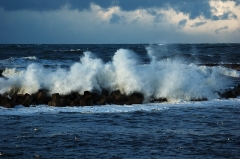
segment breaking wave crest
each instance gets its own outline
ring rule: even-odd
[[[153,50],[147,48],[151,60],[150,63],[143,64],[136,54],[130,50],[124,49],[118,49],[110,62],[105,63],[100,59],[94,56],[94,54],[90,52],[84,52],[84,55],[80,58],[80,62],[73,63],[69,69],[60,68],[54,69],[45,68],[43,65],[35,63],[29,64],[25,70],[9,69],[4,70],[3,75],[7,78],[0,78],[0,93],[11,92],[26,93],[30,94],[36,92],[40,89],[44,89],[49,90],[49,93],[53,93],[68,94],[72,92],[77,92],[81,94],[86,90],[100,93],[102,89],[106,89],[110,91],[119,90],[124,94],[128,95],[134,92],[140,92],[144,94],[145,102],[147,102],[153,98],[166,98],[170,101],[188,100],[205,98],[210,99],[218,98],[218,92],[226,88],[230,84],[226,77],[229,76],[234,76],[239,77],[239,73],[230,69],[226,69],[220,66],[216,67],[199,66],[193,63],[187,64],[180,60],[175,60],[167,58],[158,60],[155,58],[154,54],[161,54],[158,52],[152,52]]]

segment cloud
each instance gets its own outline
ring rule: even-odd
[[[181,19],[183,20],[179,21],[178,26],[178,28],[182,28],[186,25],[187,21],[187,19]]]
[[[174,10],[185,13],[185,14],[189,14],[190,19],[194,19],[200,16],[203,16],[208,19],[212,16],[211,12],[211,8],[208,0],[194,0],[196,1],[188,0],[170,0],[166,1],[162,0],[130,0],[132,1],[124,0],[89,0],[91,1],[85,0],[59,0],[55,1],[43,0],[21,0],[21,3],[19,3],[19,0],[0,0],[0,6],[6,10],[26,10],[41,11],[58,10],[67,5],[71,9],[86,10],[90,9],[91,2],[98,5],[103,8],[108,8],[114,6],[119,6],[122,10],[127,11],[133,11],[138,9],[161,8],[163,9],[174,8]]]
[[[234,1],[209,1],[209,3],[204,3],[207,1],[191,1],[185,0],[185,4],[183,0],[157,1],[154,5],[152,0],[147,1],[137,0],[128,1],[130,6],[123,6],[127,1],[120,0],[118,1],[105,0],[107,1],[97,0],[87,1],[85,0],[59,0],[54,3],[44,0],[21,0],[26,5],[15,5],[15,11],[13,6],[9,6],[15,0],[0,0],[0,36],[0,43],[144,43],[162,41],[173,43],[184,42],[186,43],[191,42],[201,43],[202,42],[230,42],[239,41],[240,33],[237,31],[240,25],[237,19],[240,15],[239,7],[236,7]],[[211,13],[205,12],[205,10],[199,11],[191,6],[203,3],[211,6]],[[218,26],[226,26],[226,21],[228,25],[224,32],[224,27],[222,29]],[[3,2],[8,4],[8,9],[3,7]],[[219,20],[212,20],[213,16],[217,16]],[[44,1],[47,4],[37,4]],[[48,7],[43,7],[49,3]],[[90,4],[92,1],[96,2]]]
[[[229,29],[228,28],[228,26],[223,26],[225,27],[222,27],[216,30],[215,31],[216,34],[220,34],[221,31]]]
[[[190,26],[193,27],[198,27],[207,23],[208,22],[197,22],[192,25]]]
[[[227,12],[223,14],[218,16],[214,15],[212,16],[212,20],[226,20],[237,19],[237,15],[230,11]]]

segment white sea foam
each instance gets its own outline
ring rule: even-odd
[[[89,106],[83,107],[50,107],[46,105],[31,106],[31,107],[16,106],[15,108],[6,108],[0,107],[0,115],[21,115],[25,116],[37,114],[43,114],[47,113],[48,114],[69,113],[81,113],[85,114],[104,113],[123,113],[140,112],[138,111],[147,112],[152,112],[167,111],[173,107],[176,107],[180,109],[182,108],[189,107],[207,107],[222,106],[226,107],[231,106],[235,106],[239,107],[239,105],[240,99],[220,100],[216,99],[214,100],[199,102],[186,102],[164,103],[160,103],[138,104],[125,106],[113,105],[91,106],[90,108]]]
[[[32,60],[37,60],[37,57],[35,56],[29,56],[27,57],[22,57],[23,59]]]
[[[196,99],[207,98],[209,99],[218,98],[217,92],[226,88],[230,82],[224,77],[227,76],[239,77],[239,72],[229,69],[225,69],[221,67],[212,67],[200,66],[193,64],[186,64],[179,60],[166,59],[156,60],[155,56],[162,53],[150,48],[147,48],[151,61],[149,64],[140,65],[141,62],[134,52],[124,49],[119,49],[115,54],[111,62],[105,63],[100,59],[95,57],[91,52],[85,52],[78,62],[73,64],[70,68],[70,70],[59,68],[55,70],[51,70],[43,67],[42,65],[34,63],[29,65],[26,70],[18,71],[15,69],[6,69],[3,74],[3,75],[9,79],[0,78],[0,93],[4,93],[8,91],[18,90],[18,93],[33,93],[41,89],[46,89],[50,91],[49,93],[54,93],[67,94],[73,91],[82,93],[87,90],[100,92],[104,88],[111,91],[119,89],[122,93],[129,94],[136,92],[142,92],[145,98],[145,102],[148,102],[152,97],[157,98],[166,98],[170,101],[176,101]]]

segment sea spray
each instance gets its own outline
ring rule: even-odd
[[[138,57],[132,50],[122,49],[117,50],[111,61],[107,63],[96,57],[90,52],[84,52],[84,55],[81,57],[79,62],[73,63],[69,69],[60,68],[54,69],[47,68],[40,64],[32,63],[24,70],[19,71],[15,69],[6,69],[3,74],[3,75],[9,79],[0,78],[0,93],[11,92],[26,93],[30,94],[36,92],[40,89],[47,89],[51,95],[53,93],[68,94],[72,92],[77,92],[81,94],[86,90],[100,93],[102,89],[106,89],[110,91],[119,90],[124,94],[128,95],[134,92],[139,92],[143,93],[146,102],[150,101],[153,98],[166,98],[170,101],[188,100],[205,98],[209,99],[218,98],[218,91],[225,89],[228,86],[229,82],[226,78],[227,75],[232,75],[231,70],[225,70],[220,67],[212,67],[200,66],[193,64],[188,64],[181,60],[165,58],[161,58],[161,51],[152,49],[149,47],[147,50],[151,60],[150,63],[140,64],[142,63]],[[155,58],[157,54],[159,58]]]

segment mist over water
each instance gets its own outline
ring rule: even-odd
[[[0,78],[0,93],[11,92],[26,93],[30,94],[36,92],[40,89],[48,89],[50,94],[54,93],[67,94],[74,92],[78,92],[82,95],[84,91],[91,91],[101,93],[102,88],[110,91],[119,90],[124,94],[128,95],[134,92],[140,92],[144,94],[145,102],[147,102],[153,98],[166,98],[170,101],[176,101],[207,98],[208,99],[218,98],[218,92],[227,88],[231,83],[227,77],[239,77],[239,73],[236,71],[218,66],[219,67],[212,67],[200,66],[189,60],[182,57],[178,59],[175,55],[172,59],[167,48],[151,45],[146,47],[149,62],[144,62],[138,54],[131,50],[127,49],[118,49],[113,55],[112,60],[105,62],[90,51],[85,51],[81,57],[79,62],[73,62],[68,69],[60,67],[54,68],[46,68],[43,64],[34,62],[38,58],[34,56],[24,57],[25,60],[34,60],[26,68],[21,70],[14,68],[4,70],[3,75],[8,79]]]

